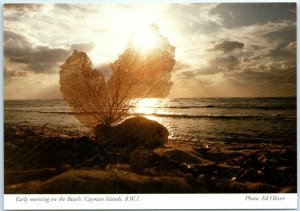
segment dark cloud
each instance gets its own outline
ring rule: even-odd
[[[28,69],[25,71],[31,71],[37,73],[53,73],[57,72],[59,64],[63,62],[70,55],[71,51],[67,49],[53,48],[48,47],[50,46],[39,46],[35,47],[33,44],[28,41],[26,37],[11,31],[4,31],[4,56],[9,59],[10,63],[21,63],[27,65]]]
[[[222,3],[217,6],[211,10],[211,14],[220,16],[225,27],[230,28],[236,28],[242,26],[247,26],[257,24],[264,24],[270,22],[280,22],[286,20],[296,21],[296,3]]]
[[[4,55],[7,57],[11,58],[15,57],[19,57],[25,54],[33,52],[32,51],[32,44],[29,42],[27,40],[24,36],[18,34],[11,31],[4,31]]]
[[[199,75],[199,70],[186,70],[188,71],[184,71],[180,74],[180,78],[184,80],[186,80],[193,79],[193,80],[198,82],[200,84],[198,85],[204,86],[208,86],[214,83],[213,82],[213,81],[209,79],[201,77],[200,73]]]
[[[70,51],[68,50],[56,48],[54,49],[50,48],[47,46],[39,46],[35,48],[33,48],[28,52],[27,53],[20,56],[10,57],[10,61],[18,63],[28,63],[26,64],[34,63],[57,62],[61,62],[65,61],[68,56],[70,55]]]
[[[31,62],[33,63],[28,63],[28,69],[33,72],[36,73],[41,73],[52,74],[57,73],[59,69],[60,63],[56,62]]]
[[[261,46],[260,46],[253,44],[249,46],[252,50],[258,50],[266,48]]]
[[[296,41],[297,37],[297,32],[296,25],[292,24],[290,24],[290,25],[279,30],[270,33],[264,34],[266,35],[262,36],[270,42],[272,42],[276,41],[280,43],[281,44],[285,45],[291,42],[292,42]]]
[[[271,62],[266,64],[262,64],[254,66],[247,66],[243,67],[240,71],[228,72],[224,74],[224,75],[230,83],[239,87],[244,88],[246,87],[251,90],[259,96],[296,96],[296,61],[290,61],[288,62]]]
[[[241,58],[241,62],[246,63],[255,62],[262,57],[260,56],[252,56],[250,57],[245,57]]]
[[[268,42],[273,43],[277,43],[277,47],[273,49],[271,49],[267,55],[265,55],[273,60],[280,61],[291,60],[295,60],[296,58],[296,44],[297,34],[296,25],[292,23],[288,25],[288,26],[276,31],[263,35],[263,38],[267,40]]]
[[[75,51],[74,50],[87,52],[91,51],[94,47],[94,44],[92,43],[75,43],[77,44],[72,44],[71,47],[71,51]]]
[[[295,60],[296,58],[296,27],[294,26],[289,26],[291,27],[284,28],[281,30],[267,34],[264,36],[269,42],[273,42],[277,41],[278,45],[275,49],[270,50],[270,52],[265,56],[267,56],[273,59],[280,60]]]
[[[58,3],[60,4],[54,4],[54,7],[57,9],[67,10],[71,10],[72,8],[72,4]]]
[[[189,79],[194,78],[201,75],[213,75],[213,74],[229,72],[234,71],[236,67],[239,63],[239,60],[235,57],[231,55],[224,55],[226,56],[216,57],[210,60],[206,66],[196,69],[189,69],[182,71],[177,74],[180,77],[184,79]]]
[[[92,5],[86,4],[73,4],[61,3],[57,3],[59,4],[54,4],[54,10],[64,10],[68,12],[70,11],[74,11],[82,13],[90,13],[97,12],[97,9],[91,4]],[[82,17],[84,17],[83,14]]]
[[[244,43],[236,41],[221,41],[223,42],[216,43],[212,49],[209,50],[220,50],[224,52],[224,53],[228,53],[231,52],[236,49],[242,49],[244,47]]]
[[[10,10],[20,12],[34,11],[38,11],[45,5],[39,4],[17,4],[13,3],[11,4],[8,3],[4,4],[4,10]]]
[[[10,31],[4,31],[4,41],[7,41],[11,39],[15,40],[19,40],[24,41],[27,39],[25,37],[14,32]]]
[[[283,50],[289,52],[293,54],[296,54],[297,49],[297,45],[296,42],[291,42],[288,44],[284,47],[283,46]]]
[[[13,22],[18,21],[22,21],[22,18],[30,13],[36,12],[40,12],[44,6],[45,5],[39,4],[4,4],[3,9],[3,19],[6,21]]]
[[[272,60],[281,61],[286,61],[295,60],[296,58],[296,49],[292,50],[293,49],[289,49],[292,51],[288,51],[284,48],[287,46],[283,47],[280,46],[270,51],[266,56],[267,57],[271,58]]]

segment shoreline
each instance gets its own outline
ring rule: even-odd
[[[47,128],[23,128],[5,124],[4,133],[4,151],[5,163],[4,167],[5,193],[122,193],[274,193],[285,192],[296,193],[297,175],[297,169],[296,140],[294,145],[239,143],[233,141],[229,143],[196,143],[192,145],[181,140],[169,140],[165,146],[149,150],[142,149],[130,150],[125,148],[119,149],[105,148],[97,143],[94,139],[83,134],[66,134],[56,133]]]

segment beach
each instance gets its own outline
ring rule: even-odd
[[[296,98],[220,98],[214,99],[189,98],[165,100],[147,99],[134,107],[130,112],[131,116],[143,116],[166,128],[165,140],[154,147],[146,147],[140,146],[139,142],[133,143],[130,137],[122,140],[123,146],[101,144],[93,133],[81,125],[74,116],[67,103],[62,100],[5,100],[4,105],[4,129],[5,193],[162,193],[263,193],[296,192],[297,171],[296,166],[297,157],[296,152]],[[148,139],[142,132],[140,142]],[[133,134],[139,133],[140,126],[137,131],[129,129]]]
[[[294,144],[234,142],[198,142],[193,144],[177,139],[170,139],[162,146],[150,149],[140,148],[133,149],[129,148],[105,147],[97,141],[93,135],[88,136],[84,133],[63,133],[45,125],[41,127],[27,127],[10,124],[5,124],[4,149],[4,168],[5,194],[20,194],[85,193],[89,194],[96,193],[277,193],[281,192],[296,193],[297,169],[296,140]]]

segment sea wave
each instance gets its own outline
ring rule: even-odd
[[[297,117],[289,116],[290,117],[277,115],[271,116],[265,116],[245,115],[200,115],[180,114],[174,114],[154,113],[135,113],[132,115],[143,115],[150,116],[176,118],[195,119],[215,119],[234,120],[272,120],[276,121],[283,120],[292,120],[296,118]]]
[[[223,115],[209,114],[211,115],[203,114],[196,114],[176,113],[130,113],[130,115],[134,115],[151,116],[166,118],[172,118],[193,119],[205,119],[236,120],[271,120],[275,121],[284,120],[292,120],[296,119],[296,116],[276,115],[267,115],[269,116],[263,115]],[[86,113],[77,113],[70,111],[45,111],[25,110],[8,110],[11,111],[24,112],[28,113],[33,112],[33,113],[52,114],[65,114],[69,115],[88,114]],[[95,113],[89,113],[93,115]]]
[[[295,109],[296,107],[297,106],[289,105],[290,106],[282,105],[267,106],[251,105],[194,105],[191,106],[147,106],[147,108],[153,108],[172,109],[189,109],[206,108],[225,109],[249,109],[268,110],[278,110]]]

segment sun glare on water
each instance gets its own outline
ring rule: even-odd
[[[156,98],[147,98],[140,100],[135,106],[135,112],[140,114],[144,114],[148,115],[153,113],[157,110],[157,106],[161,103],[161,100]]]
[[[152,120],[157,121],[161,123],[161,121],[157,116],[153,116],[152,114],[157,113],[158,108],[159,110],[160,105],[162,105],[163,101],[162,99],[156,98],[145,98],[138,102],[135,106],[134,112],[138,114],[140,114],[145,117]]]

